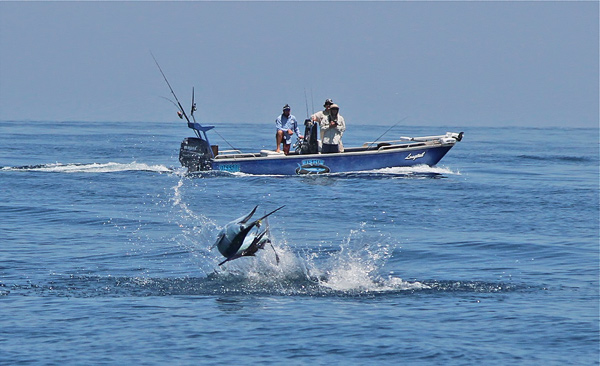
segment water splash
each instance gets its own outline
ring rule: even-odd
[[[176,185],[171,188],[173,192],[170,202],[173,208],[172,219],[181,230],[181,236],[173,239],[179,248],[190,253],[194,257],[200,270],[203,270],[204,274],[210,273],[213,269],[216,261],[214,254],[210,252],[209,247],[216,240],[216,236],[220,229],[218,225],[212,220],[206,216],[195,212],[190,208],[187,202],[184,198],[184,184],[186,180],[185,176],[181,176]]]
[[[274,241],[274,252],[267,249],[258,252],[255,258],[243,258],[229,262],[220,268],[216,266],[220,258],[217,252],[204,252],[202,268],[208,263],[215,269],[208,275],[206,280],[221,284],[220,289],[225,292],[231,291],[245,293],[264,293],[284,295],[302,295],[319,296],[334,295],[338,296],[371,294],[421,289],[425,289],[429,286],[416,282],[409,282],[393,276],[384,277],[380,275],[382,268],[391,257],[395,244],[390,238],[382,235],[376,236],[369,235],[365,229],[362,227],[351,232],[340,245],[339,249],[327,248],[299,251],[291,249],[297,245],[283,241]]]
[[[338,294],[353,295],[427,289],[431,287],[418,281],[406,281],[396,276],[382,274],[383,268],[399,245],[396,239],[386,234],[368,232],[366,223],[361,223],[358,228],[352,230],[336,245],[319,246],[315,249],[293,250],[304,244],[273,239],[274,252],[267,248],[257,253],[256,257],[244,258],[229,262],[221,267],[216,266],[222,258],[216,250],[208,248],[221,228],[213,221],[206,216],[195,213],[187,204],[184,195],[186,178],[181,178],[173,188],[173,195],[171,199],[182,234],[178,242],[181,248],[190,252],[196,257],[198,267],[206,276],[206,280],[221,284],[219,288],[223,291],[238,291],[246,293],[263,292],[292,295],[307,294],[311,295]]]
[[[377,293],[426,288],[423,284],[416,282],[408,282],[396,277],[389,276],[386,278],[381,275],[382,269],[391,257],[394,250],[398,245],[394,239],[386,235],[379,234],[373,235],[367,232],[365,223],[361,223],[359,228],[351,231],[340,246],[339,251],[333,251],[329,253],[329,258],[322,264],[313,258],[306,258],[307,264],[313,273],[318,274],[318,281],[319,285],[337,292],[348,293]]]

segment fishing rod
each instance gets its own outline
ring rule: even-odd
[[[178,114],[180,118],[184,117],[188,123],[192,123],[191,122],[171,86],[163,71],[152,52],[150,52],[152,57],[154,60],[165,81],[169,88],[177,103],[176,103],[171,100],[167,98],[163,97],[162,98],[166,99],[175,105],[179,108]],[[196,120],[194,114],[197,109],[195,101],[195,89],[193,86],[192,93],[192,100],[190,114],[195,124]],[[226,142],[232,149],[236,150],[236,148],[231,144],[220,134],[215,130],[213,131]],[[194,129],[198,135],[200,133]]]
[[[408,116],[407,116],[403,118],[395,124],[389,128],[381,135],[374,141],[372,142],[368,145],[367,149],[369,148],[381,138],[391,130],[391,129],[395,127],[402,122],[408,118]]]
[[[310,117],[308,107],[308,103],[307,99],[306,88],[304,88],[305,103],[306,107],[307,119],[311,118]]]
[[[313,91],[311,86],[311,103],[312,111],[313,115],[315,113],[314,104]]]
[[[179,112],[178,114],[180,118],[183,116],[189,124],[191,122],[190,121],[177,97],[172,88],[162,69],[158,63],[155,57],[152,52],[150,52],[152,57],[154,60],[165,81],[169,88],[176,101],[179,108]]]

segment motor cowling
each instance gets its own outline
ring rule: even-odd
[[[186,167],[189,172],[210,170],[213,156],[211,148],[207,141],[196,137],[187,137],[182,141],[179,154],[179,160],[182,166]]]

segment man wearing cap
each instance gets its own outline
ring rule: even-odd
[[[322,134],[322,153],[335,153],[340,152],[340,147],[342,135],[345,130],[345,122],[343,117],[339,113],[339,106],[335,104],[331,104],[329,111],[329,115],[322,119],[320,123]]]
[[[287,103],[283,108],[283,113],[277,117],[276,122],[276,126],[277,130],[276,135],[276,139],[277,145],[276,152],[281,153],[280,146],[283,141],[284,146],[283,149],[285,155],[289,154],[291,143],[291,138],[295,131],[297,135],[301,140],[303,137],[300,132],[296,118],[290,114],[291,110],[290,106]]]

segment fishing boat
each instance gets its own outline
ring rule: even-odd
[[[435,166],[456,143],[462,140],[463,133],[448,132],[444,135],[417,137],[402,137],[396,140],[365,142],[362,146],[345,148],[343,152],[324,154],[320,153],[319,142],[316,137],[318,128],[312,121],[306,119],[304,138],[298,140],[294,149],[287,155],[266,149],[255,153],[246,153],[236,150],[219,151],[218,146],[210,144],[207,133],[215,126],[203,126],[196,122],[188,122],[188,127],[194,131],[196,136],[184,138],[181,144],[179,156],[180,163],[190,172],[207,171],[238,172],[257,175],[297,175],[351,172],[396,167],[408,167],[418,165]]]
[[[362,146],[346,148],[341,152],[322,154],[317,136],[318,125],[309,119],[305,120],[305,135],[295,143],[295,149],[287,155],[268,150],[262,150],[256,153],[244,153],[238,150],[228,150],[219,152],[218,146],[210,144],[207,133],[215,126],[203,126],[196,122],[194,115],[196,108],[193,88],[190,119],[183,108],[155,57],[151,55],[176,101],[169,100],[178,108],[177,114],[181,120],[185,117],[188,127],[194,131],[195,136],[185,138],[180,145],[179,162],[191,172],[205,171],[238,172],[259,175],[302,175],[352,172],[395,167],[407,167],[419,165],[435,166],[456,143],[462,140],[463,133],[448,132],[444,135],[419,137],[402,137],[398,140],[386,141],[378,141],[382,136],[371,142],[365,142]]]

